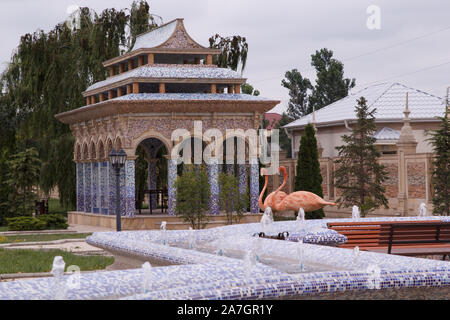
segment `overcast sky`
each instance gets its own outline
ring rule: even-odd
[[[210,35],[218,33],[223,36],[236,35],[246,36],[249,47],[249,54],[244,75],[253,86],[261,91],[261,96],[282,100],[277,112],[283,109],[288,99],[288,92],[280,85],[286,71],[296,68],[305,76],[314,79],[314,72],[311,68],[311,54],[323,47],[333,50],[335,57],[344,63],[346,77],[356,78],[357,90],[372,84],[382,82],[398,82],[443,97],[450,82],[450,1],[434,0],[386,1],[364,0],[278,0],[274,1],[262,0],[197,0],[193,1],[177,0],[149,0],[151,12],[162,17],[164,22],[177,18],[182,18],[189,33],[197,41],[207,47]],[[133,0],[0,0],[0,30],[2,41],[0,48],[0,59],[2,70],[18,44],[21,35],[41,29],[47,31],[66,19],[68,8],[74,5],[91,7],[98,12],[113,6],[118,9],[129,7]],[[380,29],[369,29],[366,22],[374,13],[366,13],[371,4],[380,8]]]

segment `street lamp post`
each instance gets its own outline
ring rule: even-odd
[[[120,183],[119,179],[120,175],[120,169],[124,166],[126,159],[127,155],[123,149],[119,151],[112,149],[109,155],[110,162],[112,166],[115,171],[116,179],[116,231],[121,231],[121,222],[120,201]]]

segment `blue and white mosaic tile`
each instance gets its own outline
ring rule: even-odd
[[[325,228],[328,221],[354,221],[351,219],[326,219],[322,220],[308,220],[300,226],[296,221],[275,222],[270,227],[269,233],[289,231],[289,241],[275,240],[252,237],[254,233],[260,232],[262,226],[258,223],[235,225],[195,231],[195,249],[186,249],[189,230],[166,230],[167,245],[162,244],[160,231],[99,232],[87,238],[87,243],[144,260],[163,261],[173,266],[152,268],[145,275],[143,269],[95,272],[82,274],[77,279],[79,286],[66,286],[65,299],[172,299],[251,299],[290,298],[330,293],[356,292],[380,289],[450,287],[450,262],[444,261],[398,256],[372,252],[357,252],[353,250],[317,244],[339,243],[344,240],[334,231]],[[55,277],[0,283],[0,299],[55,299]],[[449,221],[448,217],[414,217],[384,218],[365,218],[364,221],[438,220]],[[63,276],[64,283],[75,282],[73,276]],[[255,258],[250,265],[247,258],[242,259],[242,253]],[[287,265],[293,265],[298,271],[288,270]],[[151,280],[148,286],[143,285],[148,276]]]

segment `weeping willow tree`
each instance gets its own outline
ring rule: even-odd
[[[47,33],[41,30],[22,36],[7,68],[0,77],[0,122],[15,126],[1,128],[8,143],[2,146],[1,157],[9,158],[3,153],[10,154],[33,147],[38,150],[42,166],[40,172],[40,187],[47,193],[57,185],[59,192],[61,204],[66,207],[73,207],[75,203],[75,165],[73,161],[73,150],[74,140],[67,125],[61,123],[54,118],[55,114],[75,109],[83,106],[85,102],[81,93],[91,84],[106,79],[107,73],[101,62],[120,55],[125,50],[130,50],[138,34],[149,30],[157,26],[155,18],[150,14],[150,7],[146,1],[135,1],[129,10],[106,9],[99,14],[88,8],[80,8],[77,14],[76,23],[60,23]]]
[[[241,74],[244,70],[246,65],[248,50],[248,44],[245,37],[237,36],[227,37],[223,37],[217,34],[209,38],[210,48],[218,49],[222,50],[215,60],[215,62],[219,67],[226,68],[230,68],[236,71],[240,65],[241,68]]]
[[[131,50],[138,35],[156,27],[163,22],[161,18],[150,13],[150,7],[146,0],[132,2],[130,9],[117,10],[113,8],[103,10],[100,14],[86,7],[80,8],[68,21],[58,24],[49,32],[39,31],[21,37],[19,45],[13,53],[9,64],[0,77],[0,211],[5,202],[4,196],[10,191],[5,183],[7,171],[5,164],[12,154],[31,148],[37,148],[41,162],[39,185],[46,194],[54,187],[58,188],[61,205],[67,208],[74,208],[76,200],[76,176],[73,155],[74,139],[68,126],[56,120],[53,115],[84,106],[85,101],[81,93],[93,83],[104,80],[108,73],[101,63]],[[216,37],[213,46],[222,50],[218,64],[237,70],[239,63],[244,70],[248,48],[245,38],[238,36],[227,38]],[[164,180],[167,169],[163,164],[158,166]]]

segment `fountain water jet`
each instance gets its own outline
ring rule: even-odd
[[[359,206],[354,205],[352,208],[352,219],[357,220],[355,219],[360,219],[360,211],[358,207]]]
[[[167,245],[167,233],[166,226],[167,222],[166,221],[162,221],[161,223],[160,230],[160,234],[161,242],[163,245]]]
[[[196,241],[196,237],[194,229],[191,227],[189,227],[188,238],[189,249],[194,249],[195,247]]]
[[[359,263],[360,253],[359,246],[355,246],[352,253],[352,264],[356,267],[357,267]]]
[[[299,232],[300,231],[304,231],[305,229],[305,213],[303,208],[301,207],[300,207],[296,220],[296,226]]]
[[[262,232],[265,234],[269,233],[271,230],[271,229],[273,222],[273,218],[272,211],[270,207],[267,207],[262,217],[260,222],[262,226]]]
[[[426,204],[422,202],[419,207],[419,211],[418,216],[428,216]]]
[[[54,277],[53,287],[54,297],[55,300],[61,300],[65,299],[66,287],[63,279],[65,267],[65,263],[62,257],[60,256],[55,256],[54,259],[51,271]]]
[[[142,293],[146,293],[150,291],[151,291],[152,283],[152,267],[150,263],[149,262],[145,262],[142,266],[143,277],[142,286]]]
[[[303,272],[304,270],[304,255],[303,240],[301,239],[299,239],[297,247],[297,258],[298,256],[300,272]]]

